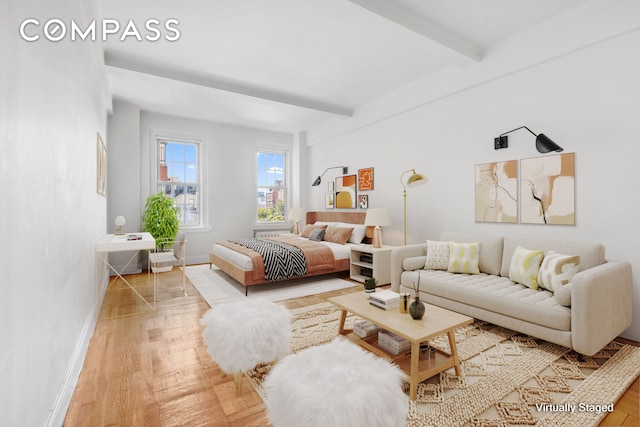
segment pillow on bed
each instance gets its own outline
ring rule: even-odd
[[[315,229],[321,229],[323,230],[327,228],[327,225],[323,225],[307,224],[301,233],[301,237],[309,238],[310,237],[310,233]]]
[[[350,243],[360,244],[364,240],[367,226],[363,224],[339,223],[338,222],[337,227],[346,228],[353,227],[353,230],[348,240],[349,244]]]
[[[309,235],[309,240],[314,241],[322,241],[324,237],[325,233],[325,228],[317,227],[312,230]]]
[[[336,243],[341,244],[346,244],[350,236],[353,231],[353,227],[345,228],[338,227],[334,226],[327,226],[325,231],[324,240],[327,241]]]

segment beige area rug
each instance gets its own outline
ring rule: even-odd
[[[248,293],[249,298],[262,297],[275,302],[333,291],[362,285],[340,277],[338,273],[330,275],[290,280],[274,283],[250,286]],[[214,265],[211,270],[208,264],[186,266],[186,275],[192,283],[211,307],[217,304],[239,300],[245,298],[245,287]]]
[[[447,426],[498,427],[532,425],[539,426],[597,426],[620,397],[640,373],[640,348],[613,342],[597,354],[579,361],[576,353],[569,349],[479,321],[455,331],[456,341],[462,364],[462,374],[459,378],[452,369],[427,380],[419,385],[417,402],[408,401],[407,426]],[[340,310],[328,302],[293,310],[293,331],[292,352],[331,341],[337,334]],[[248,373],[247,377],[259,394],[264,397],[260,386],[271,368],[268,363]],[[448,351],[448,341],[446,335],[429,342],[431,346]],[[351,327],[356,317],[348,315],[346,327]]]

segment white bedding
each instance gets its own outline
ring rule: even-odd
[[[226,247],[218,244],[214,244],[213,251],[215,254],[247,271],[253,271],[253,266],[250,257]],[[354,244],[348,243],[344,245],[336,243],[324,241],[320,241],[319,243],[329,247],[333,252],[335,260],[340,260],[349,259],[350,255],[350,248]],[[298,237],[296,239],[307,240],[306,238]]]

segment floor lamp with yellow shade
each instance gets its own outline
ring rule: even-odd
[[[406,216],[406,209],[407,187],[411,188],[420,186],[427,183],[427,179],[425,175],[418,173],[416,173],[415,169],[410,169],[401,173],[400,180],[401,184],[403,187],[403,195],[404,213],[403,217],[404,227],[404,245],[407,245],[406,236],[407,223]],[[412,173],[406,181],[403,180],[405,175],[409,173],[410,172]]]

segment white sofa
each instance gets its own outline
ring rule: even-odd
[[[606,261],[604,246],[597,243],[505,237],[451,232],[443,232],[439,241],[467,242],[479,242],[479,274],[462,274],[439,270],[424,270],[428,243],[393,248],[391,256],[391,286],[394,291],[414,293],[413,286],[420,275],[420,296],[422,301],[438,306],[573,349],[580,354],[589,356],[596,353],[632,324],[632,277],[631,266],[628,262]],[[563,289],[565,301],[561,301],[559,292],[555,293],[542,289],[535,290],[509,280],[509,268],[514,251],[518,246],[534,250],[554,251],[565,255],[576,255],[580,257],[580,270],[573,278],[570,286]]]

